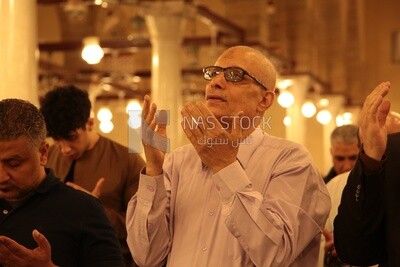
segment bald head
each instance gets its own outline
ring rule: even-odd
[[[264,54],[257,50],[253,48],[246,46],[235,46],[227,49],[221,54],[217,61],[217,62],[223,59],[230,59],[234,60],[238,58],[242,58],[245,59],[241,65],[239,66],[248,71],[253,75],[259,79],[269,90],[274,90],[276,85],[276,81],[277,75],[275,68],[271,62]]]

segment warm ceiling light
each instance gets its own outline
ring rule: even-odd
[[[102,107],[104,108],[99,109],[97,115],[98,120],[101,121],[110,121],[112,119],[113,115],[110,109],[108,108]]]
[[[284,79],[282,80],[278,80],[277,85],[278,88],[282,90],[284,90],[293,85],[293,81],[290,79]]]
[[[82,54],[81,54],[83,59],[89,64],[96,64],[100,62],[104,55],[104,53],[102,49],[99,44],[99,39],[98,37],[90,36],[92,37],[87,37],[83,39],[84,49],[83,47]]]
[[[340,126],[350,124],[352,124],[352,119],[353,121],[352,114],[353,113],[348,112],[344,112],[346,113],[341,114],[336,117],[336,126]]]
[[[318,103],[318,104],[321,108],[325,107],[329,105],[329,99],[325,98],[321,98]]]
[[[129,127],[133,129],[137,129],[141,127],[141,118],[142,108],[138,100],[131,100],[128,104],[126,108],[126,111],[129,115],[128,123]]]
[[[322,124],[325,125],[329,123],[331,121],[332,117],[331,112],[326,109],[322,109],[324,110],[319,111],[317,115],[317,121]]]
[[[283,120],[283,124],[286,126],[290,126],[292,122],[292,121],[291,117],[287,115],[288,116],[285,116]]]
[[[129,111],[142,111],[142,108],[138,100],[134,99],[134,100],[129,101],[126,107],[126,113],[129,113]]]
[[[100,130],[104,133],[109,133],[113,130],[114,126],[115,125],[111,122],[113,121],[102,121],[99,126]]]
[[[306,101],[302,106],[301,110],[304,117],[309,118],[311,118],[316,112],[316,107],[312,101]]]
[[[294,98],[293,94],[291,92],[284,90],[279,94],[277,101],[283,108],[287,108],[293,105],[295,99]]]

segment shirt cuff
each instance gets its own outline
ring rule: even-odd
[[[376,160],[372,158],[365,154],[364,150],[362,149],[359,156],[364,170],[367,173],[374,173],[379,171],[382,170],[383,167],[386,162],[386,155],[384,155],[382,159],[379,161]]]
[[[161,192],[165,191],[164,179],[163,174],[156,176],[149,176],[144,174],[145,170],[143,169],[141,174],[140,175],[138,191],[138,197],[139,197],[147,202],[152,202],[156,195],[156,192]]]

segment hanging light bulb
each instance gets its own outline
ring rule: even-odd
[[[286,126],[290,126],[292,122],[292,120],[290,116],[286,115],[283,120],[283,124]]]
[[[277,87],[282,90],[286,90],[289,87],[293,85],[293,81],[290,79],[282,79],[284,80],[279,79],[277,82]]]
[[[142,109],[142,108],[138,100],[134,99],[136,100],[133,100],[129,101],[126,107],[126,113],[129,113],[130,109],[131,110],[137,111],[137,110],[141,111]]]
[[[100,130],[104,133],[109,133],[113,130],[114,126],[114,125],[111,120],[110,122],[109,120],[107,121],[101,121],[99,126]]]
[[[133,129],[138,129],[142,126],[142,122],[141,111],[137,110],[130,110],[129,113],[128,126]]]
[[[326,109],[322,109],[322,110],[318,112],[317,117],[317,121],[322,124],[325,125],[329,123],[331,121],[332,117],[331,112]]]
[[[336,118],[336,126],[339,127],[345,125],[344,119],[342,115],[337,115]]]
[[[293,94],[291,92],[284,90],[279,94],[279,96],[277,100],[280,105],[284,108],[287,108],[293,105],[295,99],[294,98]]]
[[[352,117],[352,113],[348,112],[344,112],[344,113],[337,116],[336,119],[336,125],[339,126],[350,124],[352,124],[353,119]]]
[[[126,111],[129,115],[128,124],[130,128],[135,129],[139,129],[141,126],[141,116],[142,108],[138,100],[131,100],[133,101],[129,101],[128,105],[126,107]]]
[[[309,118],[311,118],[316,112],[316,107],[312,101],[306,101],[302,106],[301,110],[304,117]]]
[[[87,37],[83,39],[84,47],[81,55],[84,60],[89,64],[96,64],[100,62],[104,55],[104,53],[102,49],[99,44],[99,38],[94,36],[90,36],[92,37]]]
[[[97,115],[98,120],[101,121],[110,121],[112,119],[113,115],[110,109],[108,108],[102,107],[104,108],[99,109]]]
[[[329,99],[325,98],[321,98],[318,102],[319,107],[323,108],[328,106],[329,104]]]
[[[348,122],[348,124],[351,124],[353,119],[353,114],[350,112],[344,112],[342,115],[344,119],[344,120]]]

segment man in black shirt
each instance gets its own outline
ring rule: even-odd
[[[90,195],[67,186],[56,178],[50,169],[44,169],[47,162],[48,145],[45,140],[46,136],[46,128],[44,119],[39,110],[33,105],[26,101],[15,99],[0,100],[0,266],[41,266],[45,267],[56,266],[70,267],[83,266],[124,266],[122,255],[118,241],[101,204],[97,199]]]

